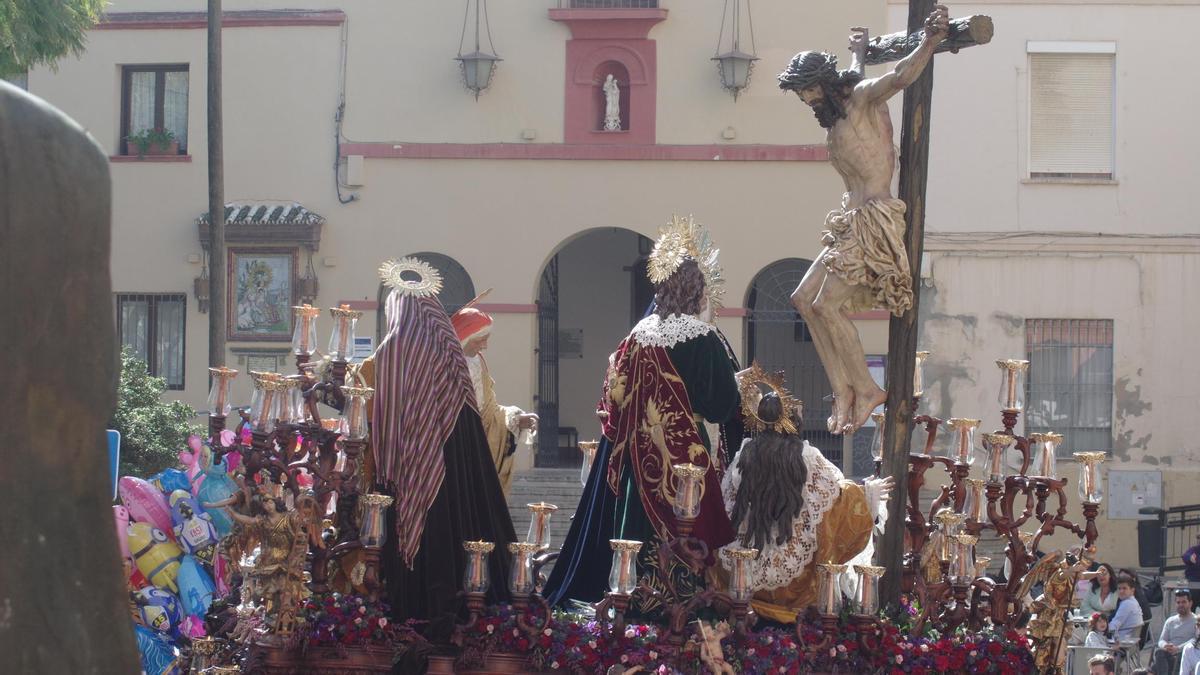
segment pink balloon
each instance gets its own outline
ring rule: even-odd
[[[121,499],[128,511],[130,517],[133,521],[147,523],[173,537],[171,514],[164,495],[150,483],[137,477],[126,476],[119,479],[119,492]]]
[[[232,451],[225,455],[224,460],[227,472],[231,474],[240,466],[242,457],[240,451]]]
[[[114,505],[113,508],[117,537],[123,558],[132,558],[125,535],[130,516],[126,507],[121,505]]]
[[[182,622],[180,628],[181,633],[192,639],[205,637],[206,633],[203,621],[199,617],[192,615],[188,615]]]
[[[225,580],[227,569],[227,564],[224,558],[219,555],[215,555],[213,565],[213,577],[217,593],[217,597],[226,597],[232,591]]]

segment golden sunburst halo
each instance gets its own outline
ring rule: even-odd
[[[724,282],[723,271],[718,261],[719,250],[714,247],[707,232],[691,215],[684,217],[672,215],[671,220],[662,228],[648,261],[648,277],[653,284],[658,285],[670,278],[688,258],[695,259],[705,279],[706,293],[710,306],[714,311],[722,306],[721,299],[724,292]]]
[[[741,396],[741,404],[746,426],[754,432],[761,432],[769,429],[778,433],[795,434],[799,431],[792,418],[793,414],[802,415],[803,403],[795,399],[784,385],[784,372],[769,373],[755,361],[749,370],[738,377],[738,384]],[[765,393],[761,387],[765,387],[778,396],[782,405],[782,414],[779,420],[769,423],[758,416],[758,405]]]
[[[429,297],[437,294],[442,289],[442,277],[436,269],[427,263],[416,258],[407,257],[396,260],[390,260],[383,263],[379,269],[379,274],[385,285],[404,295],[415,297]]]

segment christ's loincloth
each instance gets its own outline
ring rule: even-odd
[[[844,309],[851,312],[885,308],[898,317],[912,306],[912,280],[903,239],[905,204],[901,199],[874,199],[855,209],[847,210],[844,196],[842,208],[829,213],[826,219],[827,230],[823,233],[823,242],[827,249],[822,259],[828,271],[856,288]]]

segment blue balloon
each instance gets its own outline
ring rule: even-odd
[[[200,564],[194,556],[184,556],[177,578],[180,591],[180,596],[185,614],[203,617],[211,605],[215,591],[215,585],[207,571]]]
[[[180,674],[179,663],[179,654],[170,640],[164,636],[143,626],[135,624],[134,628],[141,662],[142,671],[147,675],[176,675]]]
[[[190,482],[187,476],[183,471],[173,468],[169,468],[153,476],[148,480],[152,484],[166,495],[170,495],[174,490],[181,489],[190,491]]]
[[[156,587],[142,588],[138,593],[137,603],[139,607],[143,623],[157,632],[177,638],[179,628],[182,618],[180,603],[176,596],[169,592]]]
[[[212,463],[205,471],[205,479],[198,490],[198,496],[202,505],[215,504],[224,501],[239,491],[238,485],[226,472],[224,459]],[[205,508],[210,516],[220,538],[224,538],[232,531],[233,522],[222,508]]]

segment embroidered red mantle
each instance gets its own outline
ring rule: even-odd
[[[605,383],[601,409],[609,414],[603,425],[604,434],[613,444],[607,474],[609,489],[618,493],[628,453],[642,505],[659,538],[664,542],[677,534],[675,518],[672,508],[676,492],[671,474],[671,465],[689,462],[708,469],[702,487],[701,511],[692,535],[704,540],[712,552],[733,540],[734,532],[725,511],[721,495],[719,467],[713,465],[701,438],[684,383],[678,374],[665,348],[639,344],[630,337],[619,346]]]

